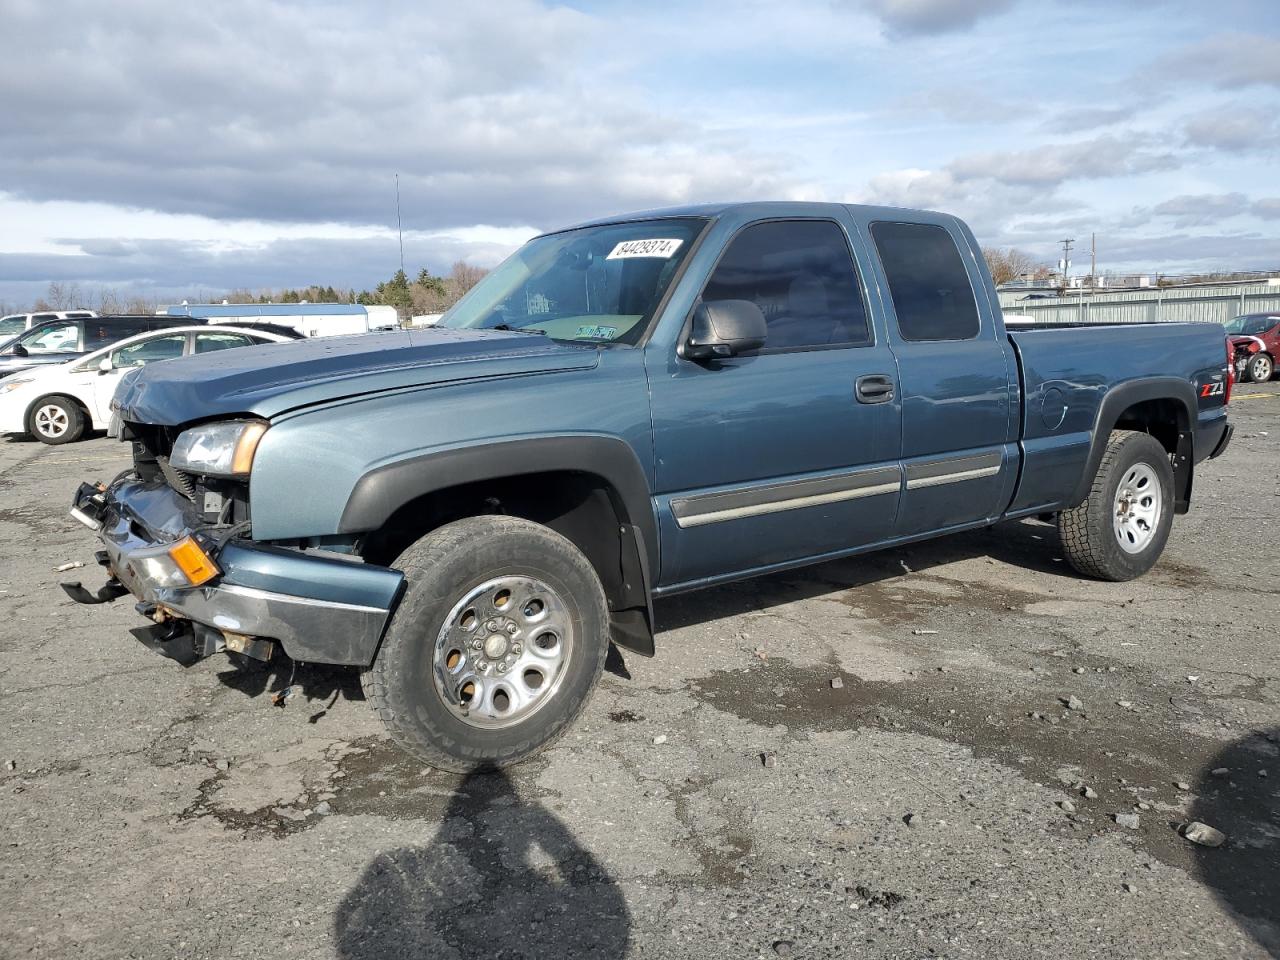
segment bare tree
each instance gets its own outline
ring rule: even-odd
[[[1027,275],[1035,275],[1047,268],[1033,256],[1015,248],[983,248],[983,254],[996,285],[1003,284]]]

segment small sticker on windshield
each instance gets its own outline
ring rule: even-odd
[[[618,243],[607,257],[608,260],[645,257],[668,259],[678,250],[682,243],[682,239],[672,238],[656,238],[650,239],[626,241]]]
[[[577,328],[576,338],[611,340],[616,337],[618,331],[616,327],[599,325],[584,325]]]

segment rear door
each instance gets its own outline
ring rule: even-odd
[[[673,344],[650,345],[649,373],[653,416],[659,517],[662,527],[662,585],[687,584],[831,553],[889,537],[901,485],[898,461],[899,418],[892,353],[872,322],[846,222],[818,217],[747,222],[732,234],[700,293],[700,300],[745,299],[758,305],[769,326],[763,348],[733,358],[699,362],[683,359]]]
[[[894,535],[911,536],[993,517],[1002,509],[1016,475],[1017,375],[1010,367],[1009,347],[986,298],[986,285],[964,233],[949,216],[933,223],[872,220],[868,225],[887,299],[888,329],[901,383],[902,421],[902,460],[906,481]]]

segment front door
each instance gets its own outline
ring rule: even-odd
[[[969,247],[952,223],[912,223],[880,221],[870,223],[869,231],[889,295],[889,334],[901,380],[904,492],[894,535],[908,537],[988,518],[1002,510],[1018,462],[1011,443],[1016,437],[1016,374],[1008,368],[1008,349],[989,309],[979,309],[974,289],[984,290],[973,263],[967,265],[961,251]]]
[[[89,373],[95,376],[93,394],[96,422],[105,423],[110,421],[110,402],[120,380],[128,370],[154,361],[182,357],[186,351],[188,338],[187,333],[180,333],[153,337],[132,343],[110,352],[111,366],[109,371],[93,370]]]
[[[820,556],[889,537],[899,497],[899,411],[893,355],[873,324],[845,225],[830,219],[786,219],[745,225],[730,241],[701,293],[701,300],[752,300],[766,316],[767,338],[763,348],[734,358],[699,362],[681,358],[670,344],[648,359],[662,546],[660,585],[681,585]]]

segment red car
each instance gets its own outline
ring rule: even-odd
[[[1276,357],[1280,355],[1280,313],[1255,313],[1238,316],[1224,324],[1232,350],[1237,379],[1241,382],[1265,382],[1270,380],[1275,370]]]

